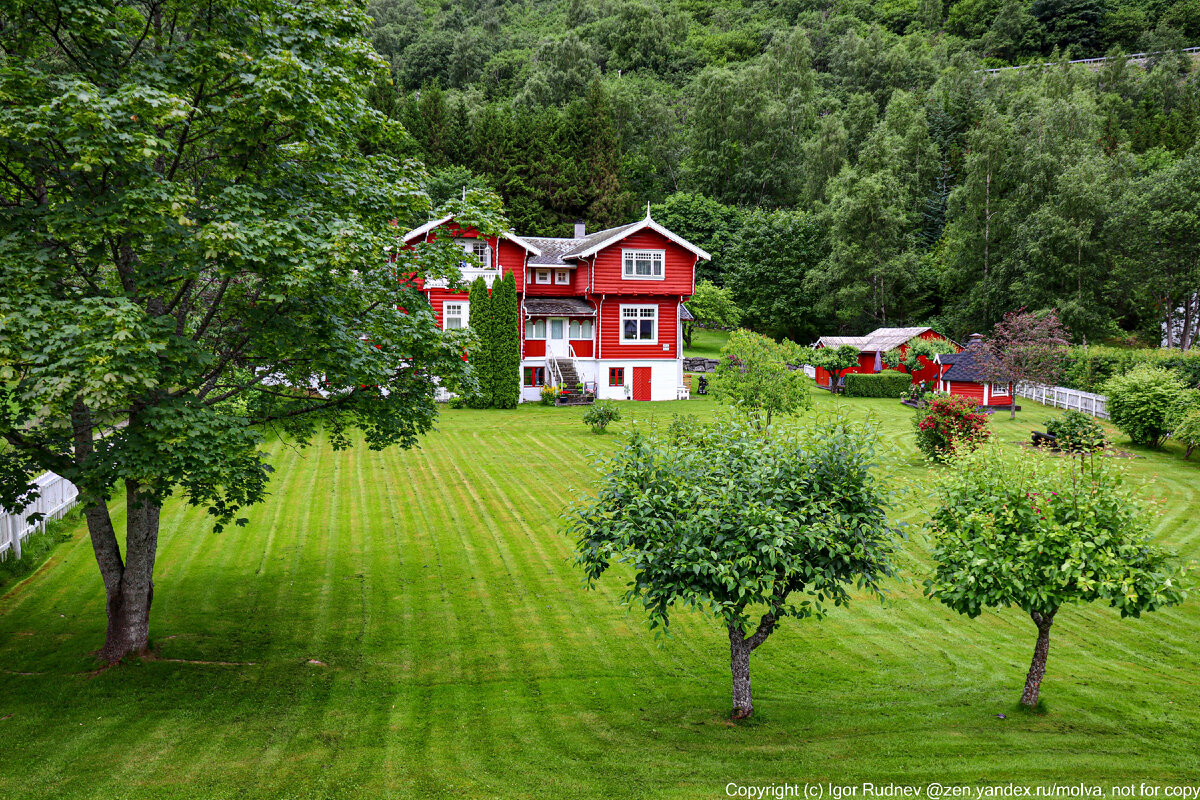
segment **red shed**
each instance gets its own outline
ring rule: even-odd
[[[879,328],[864,336],[822,336],[813,346],[836,348],[843,345],[850,345],[859,349],[859,365],[846,372],[869,374],[875,373],[884,353],[897,348],[903,356],[907,356],[908,343],[916,338],[944,340],[961,351],[961,345],[929,327],[898,327],[894,328]],[[924,366],[912,374],[913,383],[938,380],[939,368],[925,356],[921,356],[920,361]],[[829,373],[821,368],[816,368],[816,379],[819,385],[828,386],[830,379]]]
[[[988,382],[984,380],[976,362],[975,351],[970,347],[958,353],[935,356],[936,366],[939,372],[936,388],[940,391],[969,398],[982,406],[1008,409],[1014,402],[1014,388],[1012,383]]]

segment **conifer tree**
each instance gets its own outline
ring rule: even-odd
[[[494,391],[493,384],[493,359],[494,347],[492,343],[493,317],[493,305],[486,283],[482,277],[477,277],[471,286],[469,296],[469,323],[479,340],[478,348],[468,356],[479,385],[478,394],[469,400],[472,407],[483,408],[491,406]]]
[[[498,408],[514,408],[518,402],[520,390],[520,345],[518,319],[518,304],[514,272],[510,271],[496,287],[492,300],[492,328],[495,345],[495,352],[492,368],[493,404]]]

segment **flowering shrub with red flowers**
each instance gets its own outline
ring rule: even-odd
[[[938,394],[926,397],[925,406],[919,410],[914,419],[918,447],[926,457],[936,461],[942,461],[958,450],[973,450],[992,435],[988,423],[988,415],[977,410],[977,405],[972,399],[952,395]]]

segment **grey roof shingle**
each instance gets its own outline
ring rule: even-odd
[[[932,329],[927,327],[911,327],[879,328],[864,336],[827,336],[819,338],[817,344],[827,347],[837,347],[843,345],[850,345],[858,348],[860,352],[883,352],[900,346]]]
[[[541,250],[541,255],[531,257],[528,263],[532,266],[574,266],[574,259],[577,255],[605,242],[619,240],[626,231],[638,225],[640,221],[592,233],[580,238],[525,237],[526,241]]]
[[[976,361],[976,354],[969,349],[956,354],[939,355],[939,362],[951,365],[942,376],[942,380],[961,382],[983,382],[984,378]]]
[[[539,297],[535,298],[525,298],[524,305],[526,315],[531,316],[595,316],[595,311],[591,304],[579,298],[567,297]]]

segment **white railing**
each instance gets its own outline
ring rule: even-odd
[[[1097,418],[1108,419],[1107,398],[1102,395],[1062,387],[1024,383],[1017,386],[1016,394],[1020,397],[1032,400],[1057,408],[1080,411]]]
[[[1093,65],[1102,64],[1114,58],[1106,56],[1072,60],[1063,62],[1046,62],[1039,64],[1033,64],[984,69],[975,71],[993,74],[1005,71],[1058,66],[1063,64],[1076,65]],[[1142,63],[1148,60],[1153,56],[1176,52],[1190,54],[1200,53],[1200,47],[1194,46],[1177,50],[1155,51],[1129,54],[1122,56],[1127,62],[1136,63]]]
[[[10,513],[0,507],[0,560],[5,560],[11,552],[19,560],[22,550],[22,542],[39,529],[43,529],[48,521],[60,518],[78,502],[78,490],[74,484],[54,473],[47,472],[34,481],[40,491],[37,499],[18,513]],[[42,520],[36,522],[30,521],[28,517],[38,513],[43,514]]]

